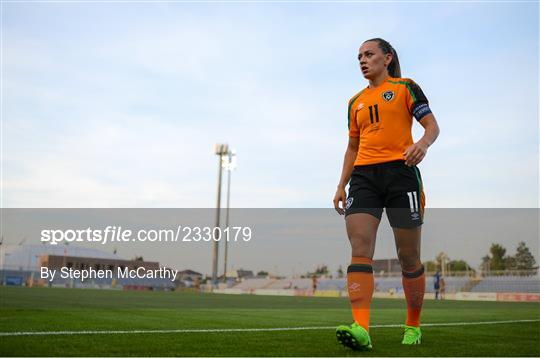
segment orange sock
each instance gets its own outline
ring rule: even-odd
[[[423,265],[420,269],[414,272],[407,272],[403,271],[402,282],[407,304],[407,314],[406,325],[410,326],[419,327],[420,325],[420,317],[423,301],[425,289],[425,281],[424,268]]]
[[[365,257],[354,257],[353,255],[351,263],[347,271],[348,291],[351,304],[353,317],[355,322],[367,330],[369,330],[370,310],[370,306],[374,289],[374,282],[372,266],[372,259]]]

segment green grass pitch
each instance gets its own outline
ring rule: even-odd
[[[292,297],[205,294],[178,292],[145,292],[77,289],[0,287],[0,332],[55,331],[112,331],[198,329],[228,329],[333,326],[351,322],[349,300],[342,298]],[[401,327],[374,327],[370,330],[374,347],[372,352],[353,352],[337,344],[333,329],[235,332],[202,332],[97,334],[0,336],[0,356],[283,356],[540,356],[540,321],[486,325],[424,326],[422,345],[407,347],[401,345]],[[423,323],[466,323],[511,320],[540,320],[540,303],[459,302],[426,300],[422,316]],[[403,324],[406,312],[404,300],[374,299],[372,306],[372,325]]]

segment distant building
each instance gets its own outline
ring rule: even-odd
[[[227,272],[227,275],[226,275],[228,279],[234,279],[239,280],[246,279],[255,278],[255,276],[252,270],[248,270],[238,269],[239,270],[234,270]],[[224,278],[221,274],[220,279]]]
[[[22,271],[39,271],[42,256],[47,255],[65,257],[83,257],[101,259],[124,260],[115,254],[92,248],[82,247],[71,245],[8,245],[2,248],[2,269],[6,269]]]
[[[156,277],[149,278],[129,277],[117,277],[118,270],[135,270],[142,267],[147,271],[160,270],[160,262],[136,260],[126,260],[114,254],[91,248],[80,247],[73,245],[12,245],[1,249],[0,284],[19,285],[46,285],[51,285],[71,287],[92,287],[107,288],[120,287],[124,289],[165,290],[174,289],[176,285],[171,279]],[[84,281],[74,278],[64,278],[57,276],[50,282],[40,277],[40,267],[46,267],[52,270],[60,270],[63,266],[75,270],[85,270],[90,271],[111,270],[113,274],[109,277],[101,277]]]
[[[246,270],[240,269],[236,271],[238,279],[243,279],[254,278],[254,275],[252,270]]]
[[[201,273],[188,269],[187,270],[179,271],[177,277],[177,279],[182,280],[188,280],[195,281],[196,279],[201,280],[203,275]]]

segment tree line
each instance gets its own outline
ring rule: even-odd
[[[502,245],[497,243],[493,243],[490,248],[489,253],[483,257],[481,267],[482,271],[524,270],[533,270],[538,268],[534,257],[524,241],[518,243],[515,255],[508,255],[506,248]],[[424,265],[427,271],[433,271],[442,270],[443,265],[446,270],[455,272],[464,271],[475,271],[468,263],[463,260],[451,260],[444,252],[440,252],[434,260],[425,262]]]
[[[487,271],[510,270],[530,270],[538,268],[534,257],[524,242],[519,242],[515,255],[506,255],[506,249],[501,245],[496,243],[492,244],[489,254],[484,256],[482,259],[482,266],[483,270]]]

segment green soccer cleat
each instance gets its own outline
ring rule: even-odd
[[[345,325],[338,326],[336,330],[336,336],[339,343],[354,350],[365,351],[371,350],[372,348],[371,340],[368,331],[364,328],[355,323],[349,326]]]
[[[407,345],[416,345],[421,343],[421,331],[419,327],[409,326],[405,325],[404,328],[404,334],[402,342],[402,344]]]

